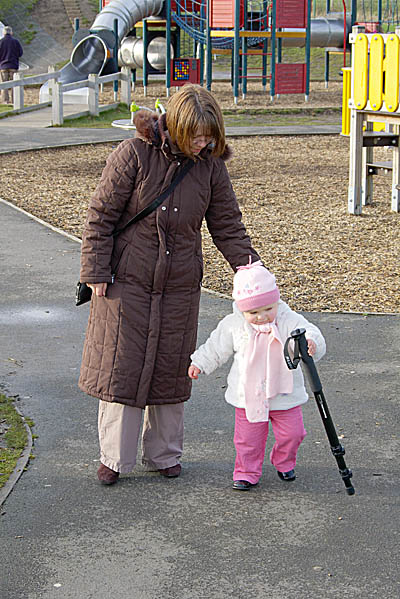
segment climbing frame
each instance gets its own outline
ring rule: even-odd
[[[391,199],[391,207],[393,211],[400,212],[400,154],[399,141],[400,135],[399,74],[400,28],[394,33],[382,34],[378,33],[366,34],[363,27],[353,27],[349,42],[353,45],[352,57],[350,113],[350,150],[348,204],[349,213],[357,215],[361,214],[363,205],[371,203],[373,194],[373,175],[384,172],[392,174]],[[392,146],[392,161],[378,164],[373,157],[373,149],[377,146]],[[373,131],[373,122],[384,124],[385,131],[380,132]]]

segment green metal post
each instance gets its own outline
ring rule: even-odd
[[[134,69],[131,69],[132,83],[132,91],[135,91],[136,83],[136,79],[137,75],[136,68],[132,68]],[[132,34],[135,38],[136,36],[136,30],[135,26],[132,30]]]
[[[181,31],[180,27],[175,27],[176,50],[173,57],[178,58],[181,56]],[[181,7],[180,3],[176,3],[176,13],[179,17],[181,14]]]
[[[115,44],[113,51],[113,55],[115,62],[116,65],[118,65],[118,50],[119,46],[118,27],[118,20],[114,18],[113,24],[114,28]],[[118,101],[117,100],[118,92],[118,80],[113,81],[114,102]]]
[[[197,54],[198,56],[200,61],[200,85],[204,85],[205,71],[205,45],[200,43],[199,45],[198,43],[198,54],[196,53],[195,55],[197,58]]]
[[[206,5],[206,87],[208,91],[211,91],[212,81],[212,54],[211,31],[211,7],[210,0],[207,0]]]
[[[327,90],[329,82],[330,66],[330,59],[329,52],[327,48],[325,48],[325,69],[324,73],[325,87]]]
[[[273,0],[272,11],[271,37],[271,71],[270,94],[270,98],[273,102],[275,95],[275,78],[276,70],[275,66],[276,60],[276,0]]]
[[[267,77],[267,71],[268,59],[267,55],[268,51],[268,38],[264,38],[263,45],[262,68],[262,82],[263,90],[266,91]],[[263,20],[264,30],[267,31],[268,27],[268,22],[266,10],[266,4],[264,1],[263,8],[264,13],[263,16]]]
[[[236,104],[238,103],[239,89],[239,70],[240,48],[240,0],[235,0],[235,10],[234,33],[234,44],[233,77],[233,81],[234,103]]]
[[[352,0],[351,5],[351,28],[357,21],[357,0]]]
[[[148,28],[146,19],[143,19],[143,28],[142,32],[143,38],[143,60],[142,75],[143,83],[144,97],[148,96],[147,95],[148,76],[147,61],[148,36]]]
[[[277,61],[278,63],[282,63],[282,38],[278,38],[277,41]],[[278,31],[281,31],[281,28],[279,28]]]
[[[280,64],[282,63],[282,39],[278,37],[277,40],[277,63]],[[281,28],[278,28],[278,31],[281,31]],[[279,94],[277,94],[277,98],[279,98]]]
[[[307,12],[306,35],[306,84],[305,101],[307,102],[309,98],[310,88],[310,58],[311,36],[311,18],[312,0],[307,0]]]
[[[171,82],[171,0],[167,0],[166,3],[166,94],[168,98],[170,94]]]
[[[248,46],[246,37],[242,37],[242,59],[241,63],[242,67],[241,72],[242,77],[241,81],[242,87],[242,98],[245,99],[247,92],[247,75],[248,59],[247,52]],[[244,29],[247,30],[248,28],[248,16],[247,12],[248,12],[247,0],[245,0],[244,13]]]
[[[240,64],[241,64],[240,75],[239,73],[240,78],[239,82],[242,90],[242,98],[245,99],[247,92],[247,69],[248,63],[247,58],[247,38],[243,37],[241,41],[242,53]]]

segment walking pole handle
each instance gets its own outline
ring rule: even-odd
[[[284,351],[284,356],[289,369],[295,369],[301,359],[304,363],[307,376],[311,389],[313,393],[318,393],[322,391],[322,386],[313,358],[309,355],[307,341],[305,335],[306,330],[303,328],[293,330],[291,333],[285,344]],[[294,351],[293,360],[290,356],[289,351],[289,344],[290,340],[294,340]]]

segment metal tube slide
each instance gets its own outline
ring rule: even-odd
[[[118,29],[119,41],[121,41],[133,28],[136,23],[147,17],[158,15],[161,11],[163,6],[164,0],[112,0],[109,4],[103,8],[96,18],[90,30],[97,31],[107,29],[113,31],[114,21],[116,18],[118,22]]]
[[[94,33],[87,36],[80,40],[72,50],[70,62],[61,69],[60,82],[66,84],[86,79],[89,74],[99,74],[111,56],[111,52],[105,40],[108,36],[114,36],[114,19],[118,20],[118,46],[121,41],[133,28],[135,24],[145,18],[158,15],[162,9],[164,0],[112,0],[97,16],[90,29]],[[65,103],[86,103],[88,90],[86,89],[63,93]],[[48,82],[40,88],[40,102],[49,101]]]
[[[76,73],[68,69],[68,81],[72,75],[74,81],[85,78],[92,73],[99,74],[110,56],[106,44],[102,38],[101,32],[113,32],[115,19],[118,23],[118,46],[122,40],[133,28],[136,23],[148,17],[158,15],[162,9],[164,0],[112,0],[97,16],[90,29],[95,32],[79,41],[73,50],[71,56],[71,63]],[[61,81],[67,82],[62,75]]]

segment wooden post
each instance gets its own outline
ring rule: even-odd
[[[348,199],[348,213],[356,215],[361,214],[362,208],[362,200],[361,196],[362,182],[362,168],[363,128],[363,116],[361,112],[357,111],[354,107],[354,53],[353,49],[351,53],[352,59],[351,82],[351,89],[349,106],[351,106],[350,119],[350,137],[349,160],[349,176]],[[353,26],[350,41],[353,44],[355,35],[365,29],[361,27]]]
[[[63,125],[63,89],[62,83],[59,83],[55,78],[52,90],[53,93],[52,98],[52,125]]]
[[[130,108],[131,100],[131,75],[130,68],[123,66],[121,69],[121,87],[120,96],[121,102],[125,104]]]
[[[89,82],[88,89],[88,95],[89,113],[94,116],[99,117],[99,93],[98,74],[90,74],[88,77]]]
[[[52,98],[52,97],[55,92],[54,89],[54,85],[56,81],[56,79],[55,78],[48,80],[49,99],[50,102]],[[54,65],[50,65],[48,68],[48,73],[54,73],[55,71],[55,67]]]
[[[22,109],[24,106],[24,87],[22,86],[17,86],[13,88],[13,106],[14,110]],[[19,72],[15,72],[12,80],[17,81],[22,80],[23,78],[22,74]]]
[[[368,205],[372,203],[373,193],[373,175],[368,173],[367,164],[373,162],[373,157],[374,149],[372,145],[368,147],[362,147],[362,177],[361,190],[362,204],[363,206]],[[366,122],[366,131],[373,131],[373,122]]]
[[[397,145],[392,148],[392,184],[391,203],[391,207],[392,211],[396,212],[400,212],[400,149],[398,145]],[[400,125],[393,125],[393,132],[398,136],[400,132]]]
[[[356,215],[361,214],[362,208],[361,196],[362,174],[362,159],[363,137],[363,114],[359,111],[351,109],[350,132],[350,150],[349,173],[348,204],[348,213]]]

